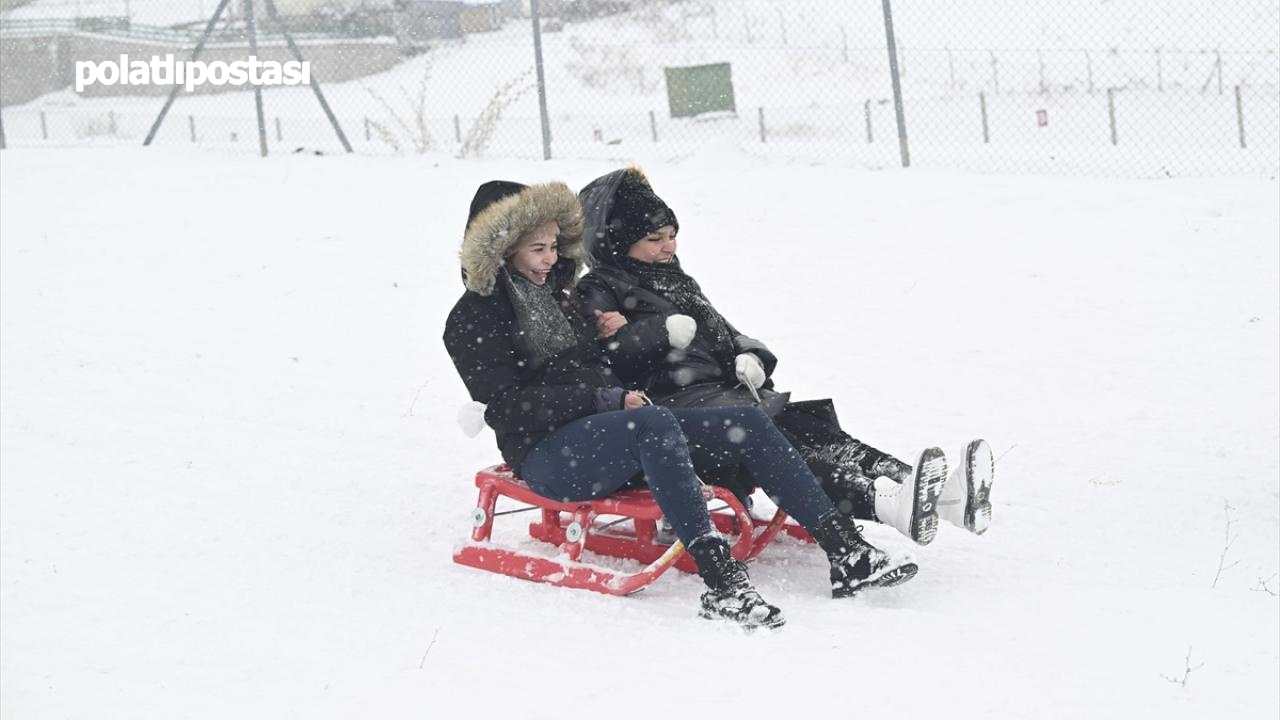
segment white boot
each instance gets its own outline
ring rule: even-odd
[[[960,459],[944,486],[938,502],[938,515],[949,522],[977,534],[983,534],[990,526],[992,519],[992,509],[990,497],[994,474],[994,459],[989,445],[985,440],[977,439],[967,444]]]
[[[882,476],[875,481],[875,515],[879,522],[894,527],[920,545],[928,545],[936,535],[938,523],[937,504],[947,477],[947,465],[945,456],[939,448],[927,448],[921,454],[915,466],[915,470],[907,482],[900,484],[889,478]]]

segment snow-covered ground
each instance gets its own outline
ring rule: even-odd
[[[649,176],[681,217],[681,258],[734,323],[769,343],[782,359],[775,378],[798,397],[832,397],[855,435],[902,456],[939,443],[954,457],[969,437],[988,437],[998,456],[995,526],[982,538],[946,526],[933,545],[915,550],[923,569],[911,584],[840,603],[825,597],[825,562],[812,548],[780,541],[751,567],[762,592],[789,614],[782,633],[749,637],[695,618],[698,579],[678,574],[626,599],[525,583],[452,564],[451,550],[468,535],[473,473],[498,457],[490,434],[466,440],[453,421],[465,393],[440,343],[444,316],[461,291],[455,255],[472,189],[486,179],[586,181],[614,166],[597,162],[458,162],[448,158],[304,157],[251,158],[173,149],[8,150],[0,154],[0,718],[246,718],[663,716],[822,717],[1275,718],[1280,702],[1280,276],[1280,203],[1275,180],[1082,180],[821,168],[753,159],[716,144],[681,163],[648,165]],[[869,537],[896,551],[911,549],[896,533],[870,525]],[[524,515],[500,525],[499,539],[521,543]]]

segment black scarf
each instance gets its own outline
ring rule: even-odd
[[[576,344],[576,336],[569,321],[553,293],[553,278],[549,277],[543,285],[537,285],[518,272],[510,272],[504,267],[500,272],[507,289],[521,330],[535,362],[541,363],[558,354],[567,348]]]
[[[732,372],[736,351],[733,335],[728,324],[704,295],[695,279],[684,273],[676,256],[668,263],[645,263],[626,256],[617,256],[620,267],[636,276],[641,286],[664,297],[697,323],[697,337],[702,339],[720,365]]]

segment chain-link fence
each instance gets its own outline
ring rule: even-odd
[[[1141,175],[1276,174],[1280,166],[1280,0],[1108,0],[1091,4],[1016,0],[956,0],[891,6],[903,124],[898,123],[883,0],[472,0],[227,0],[0,0],[0,118],[9,147],[142,143],[154,129],[153,143],[258,152],[263,143],[273,152],[444,153],[460,157],[676,159],[717,146],[768,157],[874,167],[911,166],[1006,172]],[[78,61],[188,59],[202,38],[201,61],[230,63],[253,54],[266,61],[308,60],[311,85],[264,87],[261,133],[250,85],[206,84],[180,91],[158,128],[168,86],[96,82],[76,91]],[[534,49],[540,42],[545,93],[540,98]]]

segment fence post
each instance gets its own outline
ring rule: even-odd
[[[277,142],[283,142],[282,125],[280,117],[276,116],[274,119],[275,132]]]
[[[195,121],[194,116],[189,114],[188,118],[189,122],[189,129],[190,139],[193,144],[197,142],[197,138],[196,125]]]
[[[871,110],[871,100],[867,99],[864,103],[864,108],[866,131],[867,144],[873,144],[873,130]]]
[[[758,119],[760,139],[762,143],[767,143],[767,137],[765,119],[764,110],[762,106],[758,108]]]
[[[538,93],[544,161],[551,159],[551,139],[546,94],[546,90],[542,49],[540,23],[540,0],[530,0],[530,5],[534,45],[537,89]]]
[[[982,125],[983,139],[984,144],[989,144],[989,129],[986,96],[985,92],[980,92],[980,104]]]
[[[949,80],[949,88],[953,93],[956,88],[955,72],[953,55],[951,49],[947,47],[946,52],[948,62]]]
[[[840,28],[842,45],[842,59],[846,65],[849,61],[847,33],[845,26],[841,24]]]
[[[1157,70],[1157,88],[1159,92],[1164,92],[1163,72],[1162,49],[1157,47],[1155,51]]]
[[[1243,116],[1242,93],[1240,84],[1234,87],[1235,94],[1239,142],[1241,149],[1246,149],[1246,137]]]
[[[1115,88],[1109,87],[1107,90],[1108,108],[1111,143],[1113,146],[1118,145],[1118,139],[1115,116],[1114,93]]]
[[[118,133],[118,124],[116,114],[114,110],[108,111],[108,132],[111,137],[115,137]]]
[[[651,110],[649,114],[650,125],[652,141],[655,143],[659,142],[656,121],[656,116],[655,112]]]
[[[910,160],[905,117],[902,96],[895,35],[893,30],[890,0],[883,0],[883,10],[895,107],[895,113],[899,139],[901,162],[903,167],[909,167]]]
[[[462,136],[460,122],[460,118],[458,114],[454,114],[453,119],[453,123],[455,131],[455,136],[456,142],[461,143],[462,141]]]
[[[999,95],[998,63],[993,51],[989,51],[991,61],[992,73],[993,93]]]
[[[371,127],[370,119],[366,116],[364,116],[364,130],[365,140],[369,142],[372,138]]]
[[[1086,58],[1087,78],[1088,94],[1092,95],[1094,92],[1094,86],[1093,71],[1090,52],[1085,51]]]
[[[48,141],[48,137],[47,120],[45,111],[41,110],[39,114],[40,120],[42,140]]]
[[[268,156],[268,149],[262,92],[260,84],[253,84],[253,92],[260,156],[264,158]],[[247,31],[250,56],[258,56],[256,21],[253,4],[253,0],[243,0],[243,14]]]

